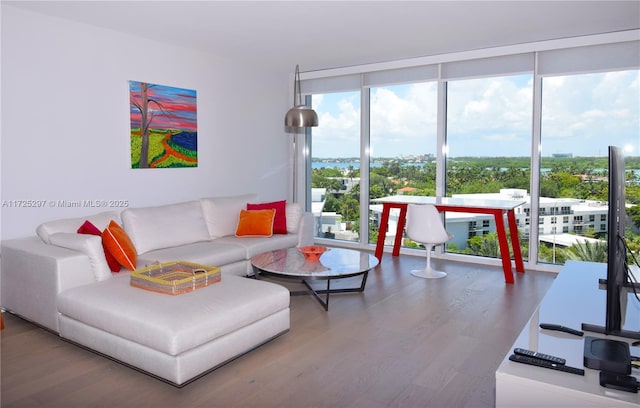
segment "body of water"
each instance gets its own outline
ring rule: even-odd
[[[312,169],[329,168],[347,169],[351,167],[355,169],[360,169],[360,162],[312,162]],[[370,164],[370,168],[382,167],[382,163],[376,162]],[[426,163],[405,163],[402,165],[410,165],[421,166]]]

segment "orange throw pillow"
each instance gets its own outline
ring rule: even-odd
[[[81,225],[77,231],[77,233],[82,234],[88,234],[93,235],[102,236],[102,232],[93,224],[89,221],[85,219],[85,222]],[[104,245],[104,239],[102,242],[103,249],[107,263],[109,267],[112,272],[119,272],[121,269],[121,265],[113,256]]]
[[[265,237],[269,237],[273,235],[273,226],[276,210],[274,209],[263,209],[261,210],[241,210],[236,231],[235,236],[240,237],[259,237],[257,236]]]
[[[114,221],[112,219],[108,226],[103,232],[102,237],[104,246],[122,266],[132,271],[136,269],[137,259],[137,253],[132,241],[128,235],[121,226]]]

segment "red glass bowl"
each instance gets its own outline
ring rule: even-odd
[[[313,245],[311,246],[299,247],[298,250],[305,256],[306,260],[311,261],[318,261],[321,255],[330,249],[326,247]]]

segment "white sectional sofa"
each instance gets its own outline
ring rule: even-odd
[[[298,204],[286,204],[286,234],[275,234],[269,237],[238,237],[234,234],[240,210],[258,201],[254,194],[232,197],[214,197],[155,207],[125,209],[122,213],[106,212],[86,217],[51,221],[38,226],[36,237],[2,241],[1,290],[0,304],[2,308],[57,333],[63,338],[93,350],[178,386],[183,386],[207,372],[287,331],[289,327],[289,291],[282,286],[244,277],[253,274],[249,258],[263,251],[313,244],[313,215],[302,211]],[[107,268],[99,236],[77,234],[78,227],[87,220],[102,230],[112,219],[123,227],[136,249],[138,268],[154,263],[181,260],[222,268],[222,281],[188,293],[175,296],[148,291],[130,286],[128,269],[113,274]]]

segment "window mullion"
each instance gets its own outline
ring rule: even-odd
[[[446,131],[447,113],[446,109],[447,105],[447,82],[441,79],[438,81],[437,98],[437,123],[436,174],[436,197],[444,197],[446,184],[446,166],[447,154]]]
[[[360,164],[360,221],[360,229],[359,240],[362,247],[368,246],[369,238],[369,230],[370,176],[370,88],[361,87],[361,92],[360,117],[361,123],[360,127],[361,135]]]
[[[530,214],[531,220],[537,220],[539,216],[540,188],[541,146],[542,85],[542,77],[539,75],[537,67],[538,61],[538,54],[536,53],[534,61],[534,73],[532,110],[532,135],[530,185]],[[530,265],[536,265],[538,261],[539,233],[539,226],[538,222],[531,222],[529,236],[529,248],[528,261]]]

